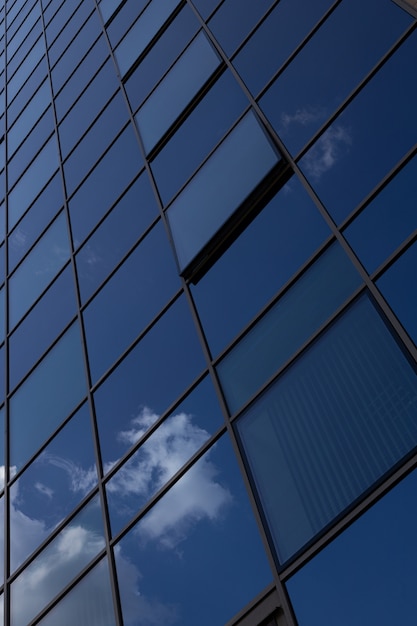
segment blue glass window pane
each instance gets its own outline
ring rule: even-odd
[[[22,110],[38,88],[47,75],[47,67],[45,57],[43,57],[41,61],[29,76],[14,100],[12,101],[8,98],[8,123],[10,127]]]
[[[99,6],[104,22],[107,22],[122,2],[122,0],[101,0]]]
[[[193,0],[193,3],[196,7],[204,19],[206,19],[220,3],[221,0]]]
[[[271,581],[271,575],[243,484],[229,440],[223,437],[181,478],[116,546],[115,553],[124,622],[125,626],[135,626],[141,623],[145,606],[149,624],[180,624],[184,626],[209,626],[225,624]],[[207,598],[221,598],[221,601],[207,602]]]
[[[149,182],[149,179],[145,171],[130,188],[99,227],[76,255],[76,260],[81,297],[83,301],[87,300],[133,245],[158,213],[155,197]],[[113,235],[117,231],[117,238]]]
[[[8,80],[7,93],[9,101],[13,99],[26,80],[27,76],[29,76],[45,53],[45,44],[43,38],[40,37],[14,75]]]
[[[136,21],[138,17],[146,5],[150,3],[150,0],[124,0],[116,14],[107,27],[107,34],[113,49],[114,49],[129,29]]]
[[[122,431],[129,431],[134,425],[134,419],[140,412],[143,407],[151,407],[156,414],[162,415],[204,369],[205,362],[189,310],[184,298],[179,298],[120,364],[94,395],[102,453],[104,463],[112,463],[133,445],[127,438],[118,440],[118,434]]]
[[[71,419],[42,452],[13,484],[10,488],[10,557],[12,572],[23,563],[26,559],[53,531],[97,484],[97,474],[94,461],[94,451],[88,406],[84,405]]]
[[[57,173],[37,199],[29,211],[19,223],[9,236],[8,243],[9,267],[9,271],[12,271],[30,248],[39,235],[58,212],[62,208],[64,199],[62,181],[59,173]]]
[[[112,597],[107,559],[104,559],[90,572],[48,613],[46,617],[37,622],[41,626],[52,626],[68,624],[77,624],[77,626],[116,626]]]
[[[123,76],[135,61],[143,52],[180,2],[180,0],[152,0],[143,12],[127,33],[115,50],[114,53]]]
[[[410,18],[389,0],[371,0],[365,4],[360,0],[352,0],[340,4],[302,50],[298,54],[261,100],[260,104],[284,142],[291,151],[296,154],[375,65],[410,23]],[[316,9],[317,2],[311,3],[289,1],[297,22]],[[378,14],[378,28],[375,27],[375,18]],[[280,2],[276,10],[278,16],[282,2]],[[326,7],[322,6],[323,13]]]
[[[246,0],[225,0],[222,5],[209,22],[209,26],[227,54],[230,55],[244,38],[249,33],[269,7],[273,4],[273,0]]]
[[[65,214],[61,213],[48,229],[41,239],[12,276],[9,283],[9,299],[10,327],[14,326],[53,278],[68,260],[70,252],[67,224]]]
[[[107,496],[113,536],[117,534],[130,520],[133,514],[141,509],[150,499],[160,489],[180,470],[222,424],[223,420],[210,378],[206,377],[200,384],[150,436],[110,480],[106,486]],[[154,412],[146,406],[132,422],[131,429],[119,432],[117,439],[128,439],[132,444],[139,440],[158,420],[160,416]]]
[[[81,187],[75,194],[69,202],[69,208],[74,242],[76,247],[84,240],[91,230],[122,193],[143,166],[143,159],[132,127],[129,125],[100,161]]]
[[[86,392],[86,381],[80,335],[78,325],[74,324],[57,343],[12,397],[10,401],[10,449],[11,465],[21,467],[45,440],[60,424],[82,399]]]
[[[290,558],[414,448],[417,442],[417,382],[416,373],[368,298],[364,296],[314,343],[241,418],[237,426],[280,562]]]
[[[16,149],[26,136],[37,121],[50,102],[50,87],[46,80],[38,90],[22,113],[8,132],[8,145],[9,155],[13,154]]]
[[[191,286],[193,295],[208,343],[213,355],[217,355],[278,291],[309,258],[330,233],[325,222],[297,178],[293,177],[274,197],[198,283]]]
[[[135,111],[148,95],[191,39],[199,27],[199,23],[190,8],[186,4],[152,47],[125,83],[125,88],[133,111]]]
[[[417,107],[417,83],[406,79],[414,69],[412,59],[417,56],[417,34],[415,30],[344,111],[336,119],[300,161],[300,166],[331,215],[337,223],[342,222],[357,205],[417,142],[417,127],[414,123],[415,111]],[[401,116],[397,113],[401,102]]]
[[[249,112],[224,141],[168,209],[167,213],[181,269],[185,268],[216,233],[219,229],[268,173],[278,161],[279,157],[253,113]]]
[[[368,271],[373,272],[417,227],[417,213],[415,209],[417,205],[417,157],[414,157],[362,212],[344,232],[346,238]]]
[[[333,2],[333,0],[321,0],[307,3],[303,0],[281,0],[268,17],[256,31],[235,58],[233,63],[254,95],[256,95],[265,84],[282,65],[301,42],[311,29]],[[318,76],[314,73],[316,81]]]
[[[105,547],[103,524],[98,496],[92,500],[57,536],[30,564],[11,585],[11,620],[14,626],[27,626],[41,609],[45,606]]]
[[[377,282],[377,285],[394,312],[416,345],[417,345],[417,276],[416,272],[417,262],[417,243],[414,243],[383,275]]]
[[[223,137],[248,104],[247,98],[230,72],[226,71],[188,116],[169,141],[151,162],[151,167],[157,183],[159,193],[164,204],[167,204],[174,194],[191,175],[207,155]],[[180,153],[182,158],[177,158]]]
[[[9,228],[12,228],[34,199],[58,167],[58,151],[55,136],[52,136],[42,149],[29,168],[21,178],[9,194],[8,200],[9,222]]]
[[[219,65],[221,60],[202,31],[193,41],[139,110],[135,118],[139,128],[146,151],[150,151],[169,128]],[[166,102],[170,102],[167,108]]]
[[[368,626],[372,624],[411,624],[417,611],[417,601],[415,591],[417,583],[417,571],[415,555],[415,530],[417,523],[417,512],[415,501],[417,475],[415,471],[368,511],[288,581],[287,586],[299,626],[352,626]]]
[[[274,306],[219,364],[217,369],[229,408],[232,413],[237,410],[306,342],[345,301],[361,283],[360,277],[346,255],[338,244],[334,245],[324,253]]]
[[[146,236],[84,311],[84,320],[92,380],[96,381],[151,321],[181,286],[169,243],[162,225],[158,223],[156,227]]]
[[[68,266],[47,291],[11,336],[9,340],[10,349],[9,354],[9,385],[12,390],[28,370],[41,356],[65,326],[76,315],[76,307],[75,290],[71,266]]]
[[[5,326],[5,290],[3,286],[0,290],[0,344],[4,341],[6,329]]]

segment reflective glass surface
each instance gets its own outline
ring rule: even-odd
[[[202,32],[192,42],[142,106],[135,117],[146,151],[150,151],[204,84],[220,63],[220,59],[204,33]],[[165,105],[167,101],[171,102],[169,108]]]
[[[279,160],[278,154],[273,148],[254,114],[250,111],[229,135],[175,200],[168,209],[167,214],[181,269],[185,268],[210,240],[224,223],[268,173]]]
[[[163,226],[159,222],[154,229],[146,236],[85,310],[83,315],[84,319],[91,374],[93,381],[97,380],[157,314],[180,287],[172,253],[167,241]],[[105,317],[102,311],[106,311]],[[117,328],[117,334],[113,331]]]
[[[151,429],[157,426],[153,433],[139,448],[135,454],[123,465],[106,485],[107,496],[113,535],[117,534],[136,512],[140,510],[174,475],[212,435],[224,423],[210,379],[206,377],[163,423],[158,422],[159,416],[149,407],[144,408],[133,421],[130,430],[118,432],[118,439],[136,443]]]
[[[291,557],[417,445],[417,378],[415,372],[368,298],[364,296],[315,342],[241,418],[237,426],[280,562],[284,562]]]
[[[112,464],[117,460],[130,448],[134,441],[119,436],[120,432],[131,430],[144,408],[149,407],[156,415],[162,415],[203,370],[205,363],[189,311],[184,298],[179,298],[135,347],[94,394],[103,461]]]
[[[10,548],[11,570],[13,571],[32,553],[67,516],[83,498],[97,483],[92,437],[88,407],[84,405],[71,419],[42,452],[13,484],[10,490]]]
[[[13,583],[11,587],[11,625],[16,626],[26,626],[49,601],[67,585],[76,574],[105,547],[103,525],[99,501],[96,497],[76,516],[19,576]]]
[[[293,177],[272,199],[260,213],[201,280],[191,289],[207,340],[213,355],[217,355],[275,294],[308,259],[329,234],[329,230],[318,211],[297,179]]]
[[[86,382],[80,336],[78,325],[74,324],[58,342],[10,399],[10,452],[11,464],[20,468],[37,449],[53,432],[83,398],[86,392]]]
[[[223,438],[202,457],[157,503],[149,512],[116,546],[115,552],[125,626],[144,626],[148,624],[222,626],[251,598],[269,582],[271,576],[263,551],[229,441]],[[222,597],[222,602],[207,602],[207,597]]]
[[[235,412],[303,345],[344,302],[361,283],[360,277],[339,245],[334,243],[277,302],[273,307],[218,365],[217,370],[230,411]]]
[[[359,626],[374,624],[387,625],[391,623],[406,624],[410,622],[410,616],[415,615],[417,608],[415,589],[417,582],[417,571],[414,548],[417,513],[415,498],[417,476],[415,471],[383,498],[296,574],[286,585],[300,626],[349,626],[353,623]]]

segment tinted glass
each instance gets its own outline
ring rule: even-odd
[[[263,130],[253,113],[249,112],[224,141],[168,209],[167,213],[180,265],[183,270],[246,198],[279,160],[278,155],[272,147]]]
[[[286,561],[414,448],[417,442],[417,377],[413,369],[368,298],[363,297],[332,326],[322,336],[243,416],[237,425],[280,562]]]

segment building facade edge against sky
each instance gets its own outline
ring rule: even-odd
[[[417,383],[416,262],[417,89],[412,79],[417,40],[415,6],[402,0],[263,0],[255,3],[244,0],[9,0],[0,6],[1,74],[0,212],[2,216],[0,306],[4,319],[0,341],[3,478],[0,495],[2,542],[0,594],[4,626],[74,623],[93,625],[312,626],[409,622],[416,609],[413,590],[417,575],[414,556]]]

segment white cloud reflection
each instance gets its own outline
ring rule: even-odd
[[[301,163],[307,175],[317,182],[321,178],[323,174],[332,169],[338,160],[342,157],[352,144],[352,137],[347,128],[340,125],[333,125],[328,128],[304,157]]]
[[[301,109],[297,109],[295,113],[291,114],[283,112],[280,119],[280,133],[283,135],[292,130],[293,126],[300,126],[305,127],[317,122],[325,119],[326,113],[325,109],[315,109],[303,108]]]
[[[211,459],[212,447],[161,499],[137,525],[131,536],[136,537],[138,550],[155,545],[179,555],[178,546],[201,520],[216,522],[233,499],[232,493],[218,481],[218,469]],[[13,583],[13,626],[25,626],[104,546],[103,537],[81,523],[76,523],[76,517]],[[163,422],[141,448],[117,473],[108,484],[109,495],[115,496],[116,507],[119,499],[135,497],[148,498],[167,482],[209,438],[209,432],[193,423],[191,415],[180,411]],[[140,594],[141,574],[137,566],[122,551],[120,544],[115,551],[118,567],[119,584],[122,590],[125,625],[152,626],[176,624],[180,618],[178,607],[161,603],[158,599]],[[22,512],[17,481],[11,498],[12,552],[14,563],[21,563],[51,532],[40,510],[38,520]],[[51,465],[51,472],[58,468],[66,474],[70,491],[84,494],[90,491],[97,481],[95,468],[85,469],[69,460],[45,451],[37,461]],[[160,416],[145,407],[132,421],[129,429],[120,432],[118,440],[130,445],[139,439]],[[76,622],[77,593],[73,601],[69,595],[65,601],[65,620],[69,623]],[[49,501],[54,498],[54,489],[38,480],[33,487]],[[100,603],[101,589],[97,588],[89,601]],[[103,626],[98,620],[88,626]],[[113,466],[111,461],[106,468]]]

